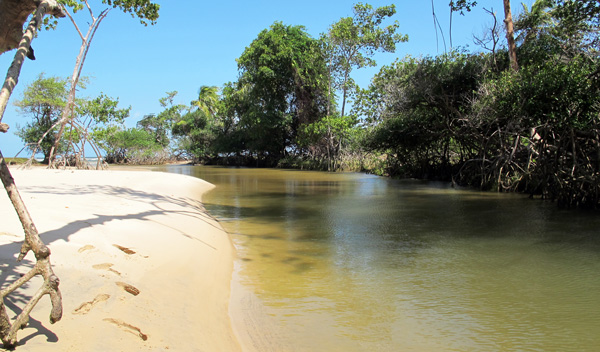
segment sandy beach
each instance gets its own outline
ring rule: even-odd
[[[49,297],[44,297],[32,312],[29,326],[18,333],[19,345],[16,351],[240,351],[240,346],[233,332],[229,314],[230,284],[232,274],[234,250],[229,236],[204,209],[201,202],[202,194],[212,188],[212,184],[187,176],[145,171],[84,171],[35,169],[18,171],[14,166],[11,171],[42,238],[52,251],[51,261],[55,272],[60,278],[64,313],[61,321],[52,325],[48,320],[50,309]],[[6,194],[3,190],[0,194],[0,258],[2,283],[12,282],[36,260],[31,252],[20,264],[15,260],[23,238],[23,231]],[[40,281],[36,278],[4,300],[11,317],[37,289]]]

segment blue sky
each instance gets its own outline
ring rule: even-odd
[[[158,100],[168,91],[178,91],[177,103],[186,104],[196,98],[200,85],[222,85],[227,82],[237,80],[238,74],[236,60],[257,35],[276,21],[291,25],[303,25],[311,36],[317,37],[340,18],[352,15],[352,6],[359,1],[336,0],[306,0],[300,1],[278,0],[227,0],[213,1],[155,0],[161,6],[160,17],[154,26],[145,27],[136,19],[114,8],[103,21],[94,38],[82,74],[91,78],[88,88],[78,95],[93,97],[101,93],[119,99],[122,107],[132,106],[132,110],[126,124],[130,126],[146,114],[157,113],[161,110]],[[2,122],[11,125],[9,133],[0,136],[0,147],[5,157],[12,157],[23,147],[23,143],[13,134],[19,124],[23,125],[28,118],[18,114],[12,102],[21,98],[24,88],[43,72],[48,76],[70,77],[81,42],[71,22],[66,18],[60,20],[57,30],[42,31],[33,43],[37,60],[25,62],[18,85],[14,92]],[[409,42],[399,44],[395,54],[379,54],[375,57],[380,67],[355,71],[352,75],[361,87],[368,86],[370,79],[382,66],[404,56],[437,55],[445,51],[439,30],[437,43],[432,14],[431,0],[412,0],[390,1],[373,0],[365,2],[377,7],[395,3],[397,12],[393,19],[400,23],[399,31],[409,36]],[[479,35],[492,20],[482,8],[493,8],[499,18],[503,17],[502,0],[481,0],[473,11],[462,16],[454,13],[452,35],[454,47],[461,46],[473,51],[479,50],[473,43],[473,34]],[[448,0],[432,0],[449,49],[449,19]],[[0,55],[0,71],[6,72],[14,55],[14,51]],[[83,31],[87,31],[88,12],[82,10],[76,17]],[[96,16],[106,7],[98,0],[89,0]],[[521,2],[512,1],[513,14],[520,12]],[[525,0],[525,4],[530,5],[534,0]]]

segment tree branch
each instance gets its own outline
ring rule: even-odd
[[[85,44],[86,40],[86,39],[83,35],[79,27],[70,13],[65,9],[64,11],[69,18],[73,24],[81,39]]]

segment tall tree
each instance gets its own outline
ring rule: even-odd
[[[382,27],[383,21],[396,13],[395,4],[374,9],[370,4],[357,3],[353,8],[354,16],[341,19],[330,27],[325,39],[328,45],[330,57],[328,58],[330,69],[337,87],[342,90],[342,97],[341,116],[345,115],[345,107],[349,92],[354,85],[350,75],[354,68],[358,69],[370,66],[376,66],[376,62],[372,57],[376,51],[389,52],[395,52],[397,43],[407,41],[409,36],[395,33],[399,26],[397,21],[387,27]]]
[[[108,6],[101,11],[96,17],[88,1],[89,0],[60,0],[64,10],[74,26],[81,40],[80,50],[76,60],[70,83],[70,89],[67,104],[61,117],[60,127],[53,147],[50,153],[49,167],[53,167],[53,165],[56,154],[55,152],[62,137],[66,125],[72,117],[74,106],[77,85],[81,75],[82,70],[94,36],[104,18],[105,18],[113,8],[117,8],[124,12],[137,16],[143,25],[154,24],[158,17],[159,5],[151,2],[150,0],[102,0],[102,3]],[[87,32],[85,36],[69,10],[70,9],[74,13],[85,8],[89,13],[91,22],[87,22],[88,26]]]
[[[102,93],[94,99],[84,99],[78,106],[76,110],[78,117],[74,127],[74,135],[80,144],[76,148],[75,162],[77,166],[86,166],[87,162],[85,158],[85,148],[88,143],[96,154],[97,160],[96,169],[102,169],[102,156],[98,144],[100,141],[95,132],[115,125],[122,124],[129,115],[131,107],[125,108],[118,108],[119,100],[107,96]]]
[[[36,151],[41,151],[44,156],[44,163],[48,163],[50,152],[53,146],[56,131],[55,128],[64,108],[67,96],[67,81],[56,77],[46,77],[41,73],[37,79],[28,86],[24,90],[22,99],[14,103],[23,115],[29,115],[33,120],[20,128],[17,134],[29,147],[35,156]]]
[[[240,127],[244,129],[248,147],[251,151],[273,160],[281,157],[294,140],[299,126],[313,122],[325,115],[327,102],[327,89],[329,77],[318,40],[310,37],[301,26],[290,26],[277,22],[267,30],[262,31],[238,59],[238,66],[241,73],[237,89],[245,92],[238,101],[237,110],[240,117]]]

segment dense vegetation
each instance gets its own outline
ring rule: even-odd
[[[397,44],[408,39],[397,32],[398,24],[382,25],[396,12],[393,5],[374,9],[369,5],[358,4],[354,8],[354,16],[340,19],[318,38],[313,38],[300,26],[290,26],[277,22],[260,33],[237,60],[240,75],[237,81],[224,84],[222,88],[201,86],[197,99],[188,106],[174,105],[175,91],[161,99],[162,112],[144,117],[133,130],[113,124],[97,131],[96,140],[112,162],[165,160],[174,157],[213,164],[365,171],[383,175],[437,179],[488,190],[525,192],[555,200],[562,206],[597,208],[600,204],[600,82],[599,43],[600,5],[594,0],[539,0],[515,19],[517,65],[511,65],[502,32],[497,25],[476,41],[481,47],[481,52],[452,51],[435,57],[406,57],[382,68],[367,89],[358,88],[352,79],[352,70],[374,65],[373,52],[394,52]],[[451,1],[454,11],[468,10],[477,5],[474,1]]]
[[[381,70],[368,90],[362,92],[360,108],[369,123],[368,134],[363,144],[367,149],[384,154],[386,174],[449,180],[459,184],[501,191],[521,191],[555,200],[562,206],[595,208],[600,204],[600,140],[599,119],[600,67],[598,59],[598,30],[600,6],[594,1],[537,1],[531,10],[526,10],[517,20],[519,71],[510,70],[506,49],[499,49],[477,54],[454,52],[436,57],[407,58]]]

